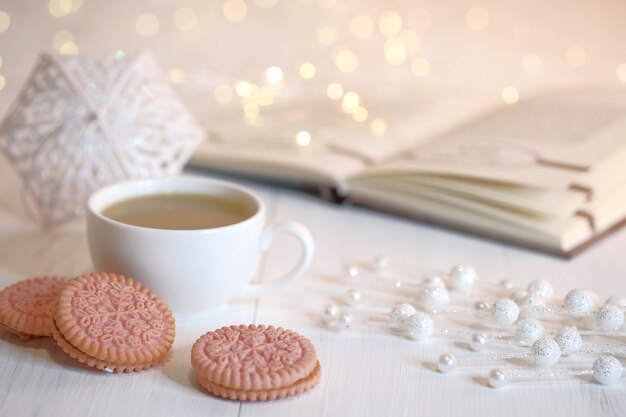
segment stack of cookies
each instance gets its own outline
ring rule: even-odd
[[[292,331],[272,326],[254,325],[233,325],[209,332],[199,338],[192,347],[191,360],[198,381],[202,387],[212,395],[233,400],[248,401],[259,401],[279,399],[299,394],[317,386],[320,380],[321,370],[313,344],[307,338]]]
[[[62,349],[75,359],[90,366],[109,372],[130,372],[150,368],[163,362],[167,357],[175,337],[175,321],[169,308],[153,293],[131,279],[120,275],[103,273],[93,273],[69,280],[57,277],[28,279],[9,286],[0,292],[0,325],[24,339],[36,336],[53,336]]]
[[[18,282],[0,291],[0,327],[14,333],[24,340],[38,336],[52,336],[64,351],[80,362],[106,372],[127,372],[138,371],[162,364],[167,358],[175,336],[175,321],[169,308],[158,296],[130,278],[111,273],[91,273],[70,280],[57,277],[32,278]],[[234,325],[203,334],[193,345],[191,359],[199,384],[212,396],[243,401],[259,401],[279,399],[296,395],[309,390],[319,384],[321,371],[315,348],[310,340],[295,332],[278,327],[259,325]]]

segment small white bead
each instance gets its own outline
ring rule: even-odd
[[[349,265],[345,268],[345,272],[348,277],[352,278],[356,277],[359,273],[360,271],[357,265]]]
[[[569,291],[566,295],[564,299],[564,306],[566,311],[570,314],[575,317],[580,317],[587,314],[591,312],[594,307],[594,302],[592,297],[588,291],[578,289],[574,289]]]
[[[581,350],[583,341],[581,336],[576,327],[564,327],[555,334],[554,339],[560,347],[562,355],[570,355],[578,352]]]
[[[389,257],[383,255],[379,255],[374,261],[374,267],[377,272],[380,272],[384,270],[388,265],[390,261]]]
[[[594,380],[599,383],[605,385],[613,384],[621,378],[623,371],[623,367],[619,360],[611,356],[602,356],[594,361],[592,368]]]
[[[393,324],[397,326],[402,324],[409,318],[414,315],[417,311],[414,306],[408,303],[402,303],[395,305],[392,309],[390,313],[390,317]]]
[[[474,303],[474,310],[477,317],[483,317],[489,312],[491,308],[490,304],[484,301],[478,301]]]
[[[456,359],[453,355],[448,353],[443,353],[445,354],[440,355],[438,359],[437,368],[439,372],[443,373],[447,373],[451,371],[455,368],[456,364]]]
[[[622,309],[626,309],[626,297],[615,295],[610,297],[606,300],[605,305],[614,305]]]
[[[516,286],[514,281],[511,279],[505,278],[498,283],[503,289],[511,291]]]
[[[449,277],[451,287],[463,293],[469,293],[475,282],[477,278],[477,274],[475,270],[472,266],[468,265],[457,265],[452,268]]]
[[[621,328],[624,323],[624,311],[617,306],[610,304],[601,307],[595,312],[594,316],[595,322],[595,326],[599,329],[603,331],[610,332],[615,331]]]
[[[511,325],[518,319],[520,311],[519,307],[512,299],[504,298],[499,300],[494,304],[492,312],[492,316],[494,320],[497,324],[504,325]]]
[[[488,344],[489,340],[487,336],[485,334],[481,333],[475,333],[473,334],[472,334],[470,339],[469,346],[472,351],[478,352],[484,350],[485,348]]]
[[[445,307],[449,302],[449,295],[445,287],[431,286],[420,290],[416,300],[417,304],[425,309],[430,311],[435,310],[439,310]]]
[[[446,286],[444,281],[441,277],[434,275],[436,276],[431,276],[427,278],[423,281],[423,286],[426,288],[430,288],[437,287],[446,289]]]
[[[532,294],[536,294],[543,298],[545,301],[549,301],[553,298],[554,294],[554,289],[552,284],[548,281],[544,279],[538,279],[530,282],[527,288],[527,291]]]
[[[488,384],[493,388],[499,388],[503,387],[507,385],[508,379],[506,374],[503,370],[495,368],[497,369],[493,369],[489,372],[488,379]]]
[[[522,320],[517,324],[515,333],[518,340],[523,344],[529,346],[531,345],[543,336],[545,330],[543,324],[537,320],[531,318]]]
[[[362,299],[362,295],[358,290],[354,289],[349,289],[347,295],[348,295],[346,301],[348,305],[353,305],[358,304],[361,299]]]
[[[335,317],[339,314],[340,310],[338,306],[334,304],[329,304],[324,308],[324,312],[323,313],[325,317],[331,317],[329,318]]]
[[[339,324],[343,329],[347,329],[351,328],[352,324],[352,315],[348,313],[343,313],[339,318]]]
[[[536,341],[531,347],[531,353],[534,363],[539,366],[551,366],[557,364],[561,356],[561,351],[559,345],[552,338],[544,337]]]
[[[515,282],[510,279],[504,279],[499,282],[499,285],[503,288],[507,290],[511,290],[515,288],[516,285]]]
[[[422,312],[418,312],[412,316],[405,321],[404,325],[406,333],[409,338],[417,341],[421,341],[426,339],[430,337],[434,330],[434,322],[430,316]]]

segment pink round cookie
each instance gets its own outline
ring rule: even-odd
[[[71,280],[59,295],[58,302],[53,311],[51,330],[56,341],[68,354],[86,364],[106,371],[117,372],[125,372],[141,370],[160,364],[165,360],[173,342],[175,334],[175,323],[171,312],[158,296],[131,279],[120,275],[105,273],[92,273]]]
[[[61,290],[67,283],[68,279],[57,277],[37,277],[20,281],[3,289],[0,293],[0,326],[18,335],[23,339],[27,339],[32,336],[51,336],[50,323],[52,308]]]
[[[192,365],[195,370],[198,381],[209,393],[220,397],[245,401],[271,400],[299,394],[316,386],[320,380],[321,370],[314,346],[307,338],[292,331],[272,326],[256,325],[233,325],[209,332],[199,338],[193,346],[191,356]]]

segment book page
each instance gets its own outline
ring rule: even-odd
[[[362,182],[355,180],[350,182],[351,190],[362,188],[378,187],[396,191],[402,194],[425,195],[451,195],[455,197],[494,206],[512,213],[526,214],[540,216],[564,217],[574,215],[587,200],[586,194],[572,190],[561,191],[557,190],[546,190],[507,184],[501,182],[474,180],[463,178],[425,175],[413,176],[405,176],[399,175],[376,178],[369,178]]]
[[[545,93],[513,105],[501,108],[473,120],[410,150],[394,161],[374,167],[363,173],[359,177],[371,177],[402,173],[451,175],[488,180],[493,180],[539,188],[564,190],[577,186],[588,188],[591,192],[596,188],[609,189],[617,185],[626,174],[626,161],[616,159],[615,155],[624,153],[626,149],[626,93],[624,89],[583,88],[575,90],[563,90]],[[612,177],[598,173],[613,171]],[[620,168],[621,175],[616,175],[614,168]]]
[[[548,219],[518,216],[508,216],[502,212],[495,211],[487,207],[461,201],[457,206],[454,201],[426,198],[398,193],[383,188],[355,189],[353,196],[356,202],[374,208],[380,208],[416,219],[480,235],[555,253],[565,253],[580,245],[593,235],[589,220],[582,216],[572,216],[561,219]]]
[[[359,105],[367,106],[367,118],[361,122],[344,110],[345,103],[320,94],[320,89],[301,91],[284,91],[272,98],[271,112],[264,114],[263,107],[251,118],[237,105],[218,106],[200,101],[191,104],[207,116],[202,121],[209,133],[209,140],[199,148],[191,160],[189,165],[247,174],[261,174],[272,177],[333,185],[341,188],[344,181],[368,168],[395,159],[407,149],[411,149],[462,120],[471,119],[488,104],[477,91],[444,88],[430,89],[421,87],[390,89],[381,84],[375,88],[353,88],[366,93],[357,94]]]

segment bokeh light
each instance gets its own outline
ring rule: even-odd
[[[308,131],[304,130],[300,131],[296,134],[296,143],[300,146],[308,146],[311,142],[311,135]]]
[[[334,100],[338,100],[342,98],[344,90],[341,84],[337,83],[331,83],[327,88],[327,94],[330,99]]]
[[[397,12],[393,11],[388,11],[383,13],[379,21],[379,31],[383,36],[388,37],[392,37],[397,35],[401,31],[402,27],[402,18]]]
[[[387,124],[384,119],[378,118],[374,118],[370,123],[370,130],[373,134],[377,136],[381,136],[385,134],[387,130]]]
[[[488,12],[484,9],[480,7],[472,7],[467,11],[466,16],[466,22],[469,28],[476,31],[481,31],[487,28],[490,22],[490,18]]]
[[[279,85],[283,80],[283,72],[280,67],[274,66],[272,66],[267,69],[265,73],[265,77],[267,81],[270,85]]]
[[[241,22],[246,18],[247,14],[247,7],[246,3],[242,0],[226,0],[222,6],[222,11],[224,16],[228,21],[233,22]]]
[[[411,62],[411,71],[415,76],[422,77],[427,75],[430,71],[430,65],[428,60],[424,58],[420,57],[415,59]]]
[[[0,10],[0,33],[7,31],[10,26],[11,20],[9,14],[2,10]]]
[[[502,92],[501,97],[502,95],[502,100],[507,104],[514,104],[518,102],[520,97],[520,95],[518,89],[514,87],[510,86],[503,89]]]
[[[401,39],[397,38],[391,38],[386,41],[384,47],[385,58],[389,64],[396,66],[400,65],[405,62],[406,56],[406,52],[404,43]]]
[[[198,21],[198,17],[196,12],[193,8],[189,7],[182,7],[177,10],[174,15],[173,18],[174,25],[178,30],[186,32],[191,31],[197,27]]]
[[[144,37],[149,37],[154,36],[158,32],[159,28],[159,21],[157,17],[153,14],[149,13],[144,13],[136,19],[135,27],[138,34]]]
[[[182,69],[176,68],[170,70],[169,74],[169,78],[171,83],[177,85],[181,84],[185,81],[186,77],[186,73]]]
[[[315,77],[316,73],[316,68],[312,63],[308,62],[303,62],[299,67],[298,71],[301,78],[306,79],[311,79]]]
[[[335,63],[338,69],[343,72],[353,72],[357,68],[358,64],[358,59],[356,55],[351,50],[347,49],[340,49],[337,53],[335,57]]]

